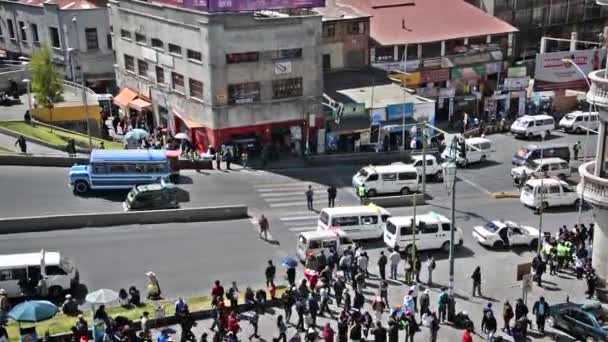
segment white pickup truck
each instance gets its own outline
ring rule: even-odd
[[[428,154],[426,156],[426,170],[425,170],[427,178],[430,177],[437,181],[441,181],[443,176],[442,165],[438,163],[437,159],[434,155]],[[411,163],[405,164],[415,167],[419,175],[423,174],[423,155],[415,155],[411,157],[412,161]],[[400,162],[396,162],[392,164],[404,164],[406,163]]]

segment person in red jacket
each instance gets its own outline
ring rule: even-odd
[[[462,339],[462,342],[473,342],[473,341],[470,328],[466,328],[468,329],[465,329]]]
[[[238,331],[240,330],[239,321],[237,317],[235,316],[235,312],[233,311],[228,318],[228,330],[234,334],[234,336],[237,336]]]
[[[224,289],[219,280],[216,280],[214,284],[215,284],[211,292],[212,298],[218,300],[223,300],[224,293]]]

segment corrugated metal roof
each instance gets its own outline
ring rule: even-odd
[[[371,16],[371,24],[370,37],[382,45],[397,45],[435,42],[445,40],[517,32],[516,28],[509,24],[484,12],[480,9],[462,0],[337,0],[337,5],[350,7]]]

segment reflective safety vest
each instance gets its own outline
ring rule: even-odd
[[[566,246],[560,243],[557,247],[557,254],[559,257],[563,257],[567,256],[568,251]]]
[[[358,193],[359,197],[365,197],[366,193],[366,188],[363,186],[359,186],[358,189]]]

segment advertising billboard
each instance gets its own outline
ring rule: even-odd
[[[286,9],[303,8],[325,7],[325,0],[160,0],[163,2],[174,5],[187,7],[205,11],[212,13],[225,12],[256,11],[261,10]]]
[[[586,88],[586,82],[583,75],[580,74],[575,66],[569,63],[564,63],[563,59],[569,59],[575,62],[585,75],[593,71],[598,69],[603,65],[602,61],[606,55],[605,50],[591,49],[591,50],[567,51],[539,54],[536,55],[535,76],[534,90],[539,91],[558,91],[568,89],[582,89]]]
[[[388,121],[389,120],[403,119],[404,111],[405,113],[405,118],[409,118],[413,117],[414,113],[414,103],[406,103],[404,104],[400,104],[388,105],[386,108]]]

